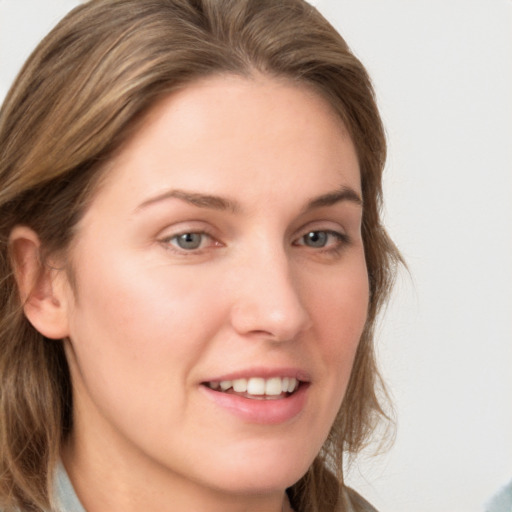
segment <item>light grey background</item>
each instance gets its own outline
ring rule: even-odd
[[[512,477],[512,12],[511,0],[318,0],[314,3],[340,31],[372,74],[388,132],[390,151],[386,174],[386,223],[409,264],[410,276],[403,272],[379,333],[379,351],[384,374],[393,396],[398,417],[396,442],[388,453],[374,457],[365,454],[350,470],[349,481],[383,512],[480,512],[491,494]],[[63,14],[79,2],[72,0],[0,0],[0,99],[34,45]]]

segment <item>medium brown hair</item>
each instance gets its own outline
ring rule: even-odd
[[[304,512],[326,512],[333,509],[342,480],[342,454],[359,451],[371,434],[382,411],[378,398],[379,380],[373,349],[373,333],[376,317],[391,288],[394,268],[401,257],[380,223],[381,180],[386,150],[385,137],[368,74],[338,33],[312,6],[301,0],[93,0],[74,9],[48,35],[29,58],[9,92],[0,114],[0,509],[42,510],[50,507],[54,473],[61,445],[72,427],[72,398],[70,377],[61,341],[46,339],[32,327],[24,316],[7,241],[14,225],[26,225],[38,233],[44,253],[65,252],[105,165],[137,128],[142,117],[160,99],[198,79],[223,72],[250,77],[255,72],[283,78],[312,87],[328,101],[349,130],[359,158],[364,206],[362,231],[370,285],[369,312],[344,401],[324,447],[306,475],[289,491],[295,508]],[[329,468],[336,472],[335,481]]]

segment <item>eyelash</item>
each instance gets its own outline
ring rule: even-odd
[[[350,244],[350,237],[344,233],[326,229],[313,229],[308,231],[300,237],[294,241],[292,245],[306,248],[318,253],[334,256],[338,256],[345,247]],[[159,241],[168,249],[181,256],[192,256],[201,254],[210,247],[221,247],[222,243],[217,241],[214,236],[206,231],[195,231],[191,230],[182,232],[165,238]],[[196,236],[197,234],[201,237],[198,247],[192,247],[188,249],[177,245],[180,238],[187,236]],[[317,247],[307,245],[306,238],[311,235],[318,236],[322,233],[326,238],[325,244]],[[201,247],[205,241],[205,238],[211,240],[211,245],[205,247]],[[335,239],[333,243],[329,243],[329,236]]]

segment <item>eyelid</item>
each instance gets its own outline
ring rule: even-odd
[[[328,232],[334,234],[338,234],[342,236],[348,236],[348,228],[351,226],[345,226],[341,220],[337,218],[334,218],[330,217],[323,218],[311,219],[310,221],[304,222],[297,228],[293,231],[292,237],[295,241],[308,233],[316,231]]]

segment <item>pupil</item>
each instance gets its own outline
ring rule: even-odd
[[[178,236],[178,244],[181,248],[186,249],[195,249],[199,247],[201,243],[201,235],[196,233],[186,233]]]
[[[314,231],[316,232],[311,232],[306,235],[306,244],[312,247],[324,247],[327,241],[327,233],[320,231]]]

